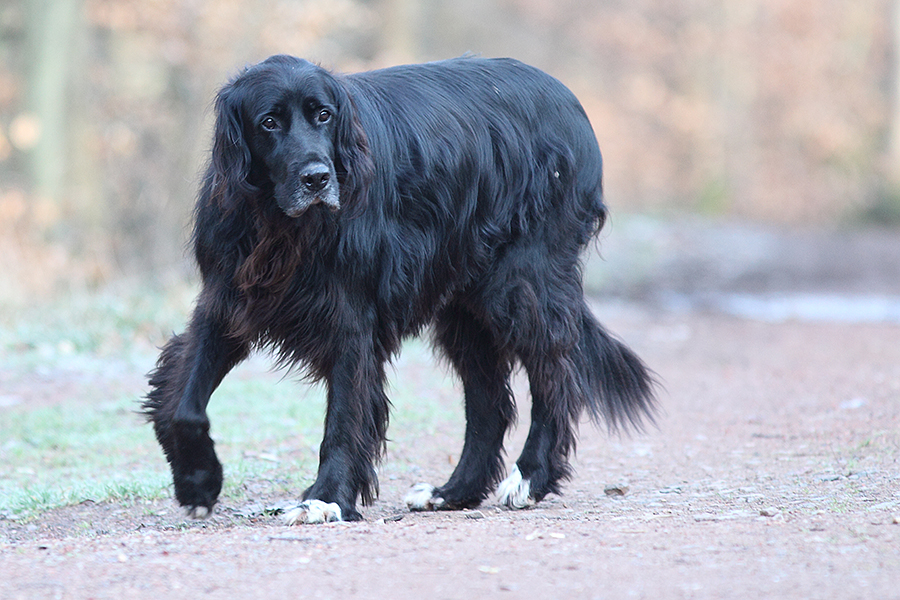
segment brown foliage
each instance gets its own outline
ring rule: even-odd
[[[555,74],[580,96],[591,118],[605,154],[609,202],[616,211],[677,208],[787,222],[834,221],[861,212],[892,183],[888,160],[893,70],[890,1],[774,0],[664,2],[660,0],[462,0],[458,3],[344,0],[325,3],[300,0],[82,0],[75,47],[59,49],[70,54],[66,109],[68,164],[64,165],[65,193],[59,198],[36,197],[29,148],[16,126],[33,122],[30,73],[36,56],[28,46],[31,3],[11,3],[0,8],[0,197],[25,197],[33,207],[53,206],[54,222],[30,221],[34,235],[12,239],[8,227],[2,232],[4,246],[53,241],[69,255],[102,257],[100,273],[181,265],[183,236],[209,138],[209,105],[217,86],[244,65],[279,51],[301,55],[344,70],[371,68],[402,60],[434,59],[468,52],[519,57]]]

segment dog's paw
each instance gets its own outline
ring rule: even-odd
[[[329,522],[342,521],[342,514],[340,506],[335,503],[328,503],[318,500],[311,499],[303,502],[293,508],[286,510],[283,518],[287,525],[328,523]]]
[[[197,505],[195,506],[188,506],[184,507],[185,513],[187,518],[195,520],[204,520],[208,518],[212,515],[212,509],[206,506]]]
[[[523,478],[518,466],[515,466],[513,470],[508,477],[499,484],[497,491],[498,501],[509,508],[514,509],[522,509],[534,506],[537,502],[535,498],[531,495],[530,480]]]
[[[412,511],[428,511],[441,509],[445,503],[444,499],[438,496],[434,496],[435,487],[426,483],[418,483],[407,494],[404,499],[408,507]]]

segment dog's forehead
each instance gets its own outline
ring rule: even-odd
[[[258,99],[264,102],[304,102],[310,99],[325,100],[330,97],[329,88],[327,84],[327,73],[319,67],[302,59],[284,60],[273,60],[273,57],[249,69],[244,75],[244,83],[253,89]]]

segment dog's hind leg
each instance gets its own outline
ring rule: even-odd
[[[248,346],[227,334],[224,325],[197,308],[186,333],[174,336],[164,347],[155,370],[150,375],[151,390],[143,404],[143,409],[154,426],[156,437],[163,449],[172,471],[176,498],[191,518],[205,518],[210,514],[220,491],[223,477],[221,465],[217,459],[209,432],[210,423],[206,414],[206,407],[213,391],[232,367],[247,356]]]
[[[560,355],[554,356],[549,354],[534,360],[523,361],[529,377],[532,403],[530,428],[523,450],[509,476],[500,483],[497,490],[499,502],[511,508],[528,508],[541,500],[549,493],[560,493],[560,483],[571,475],[568,456],[575,443],[577,417],[572,416],[572,404],[578,400],[574,397],[578,391],[573,371],[567,357]]]
[[[556,314],[567,314],[565,330],[577,332],[574,343],[561,344],[558,336],[541,336],[537,330],[520,351],[520,356],[528,373],[532,400],[531,425],[525,445],[513,471],[498,487],[499,501],[511,508],[525,508],[539,502],[547,493],[560,493],[560,483],[572,475],[567,458],[575,446],[577,432],[575,428],[585,409],[595,422],[605,421],[610,429],[633,427],[639,428],[643,419],[652,421],[654,406],[652,377],[638,357],[623,344],[611,336],[596,322],[582,299],[570,309]]]
[[[498,487],[499,502],[513,508],[523,508],[538,502],[548,493],[559,493],[561,483],[572,474],[568,458],[575,446],[577,423],[586,410],[597,421],[605,419],[610,426],[639,423],[642,417],[649,415],[653,406],[652,381],[643,364],[629,349],[606,333],[593,318],[585,304],[576,247],[559,238],[553,245],[543,241],[509,250],[483,292],[487,307],[491,307],[492,327],[497,335],[505,335],[504,346],[510,348],[521,361],[528,373],[532,403],[530,429],[524,448],[511,474]]]
[[[509,385],[511,362],[499,349],[493,337],[468,311],[457,305],[449,305],[438,317],[435,329],[435,339],[461,377],[464,386],[466,425],[464,446],[458,463],[450,478],[443,486],[436,488],[428,484],[418,484],[406,497],[407,505],[413,510],[458,509],[475,507],[488,496],[503,475],[502,444],[507,429],[515,417],[515,409]]]

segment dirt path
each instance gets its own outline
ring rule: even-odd
[[[170,502],[150,506],[87,505],[54,512],[41,522],[27,525],[0,523],[0,598],[453,598],[900,598],[900,326],[886,325],[759,323],[721,316],[660,313],[631,306],[598,306],[599,317],[643,355],[665,383],[658,429],[632,438],[613,438],[584,425],[574,476],[563,497],[552,497],[531,511],[509,512],[490,503],[471,513],[408,514],[400,500],[414,480],[400,477],[383,481],[381,500],[366,512],[366,523],[286,528],[274,517],[234,520],[234,507],[223,506],[214,520],[184,525]],[[422,436],[416,448],[423,478],[436,484],[449,474],[448,454],[458,452],[462,440]],[[524,419],[507,448],[514,457],[528,422]]]

